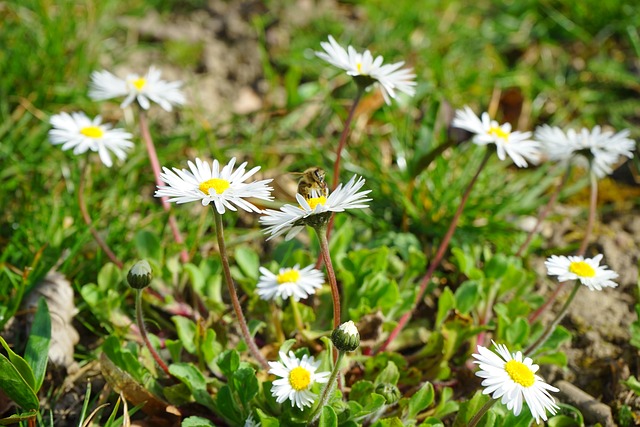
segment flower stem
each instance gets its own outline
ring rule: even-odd
[[[110,261],[114,263],[119,269],[123,269],[123,262],[119,259],[102,238],[94,227],[90,215],[86,206],[84,195],[88,169],[88,161],[85,161],[82,167],[78,191],[78,201],[81,214],[85,223],[88,227],[95,241],[106,254]]]
[[[556,316],[554,320],[547,326],[545,330],[539,338],[532,344],[524,350],[524,355],[529,356],[539,348],[549,337],[566,314],[569,306],[572,301],[577,293],[578,289],[582,286],[580,281],[576,281],[574,286],[569,297],[560,311]]]
[[[576,255],[579,256],[584,256],[588,245],[588,242],[592,233],[595,220],[597,204],[597,193],[598,195],[597,180],[595,174],[591,173],[590,180],[591,178],[591,190],[589,212],[588,221],[584,236],[579,249]],[[529,324],[532,324],[553,302],[564,287],[564,283],[560,283],[544,304],[535,311],[529,316]]]
[[[254,358],[259,362],[263,369],[268,370],[269,366],[265,358],[260,352],[251,335],[241,308],[233,280],[231,274],[225,244],[222,219],[222,215],[218,213],[212,204],[212,209],[214,213],[217,239],[225,278],[234,310],[240,326],[242,334]]]
[[[570,166],[568,166],[560,181],[553,192],[544,208],[541,211],[538,217],[535,225],[530,231],[526,239],[519,248],[515,255],[517,257],[521,257],[531,242],[533,238],[538,232],[540,227],[555,204],[560,193],[567,181],[569,177],[571,169]]]
[[[475,427],[482,418],[488,411],[488,410],[498,401],[492,398],[491,398],[474,416],[470,421],[468,425],[468,427]]]
[[[491,151],[488,148],[475,174],[469,183],[463,195],[459,205],[453,217],[450,225],[438,248],[437,252],[420,284],[419,290],[416,295],[412,309],[403,315],[395,329],[391,333],[385,342],[379,347],[378,352],[384,351],[393,340],[394,340],[404,327],[411,317],[413,312],[423,297],[429,283],[436,269],[439,265],[443,258],[456,228],[459,219],[473,187],[491,155]]]
[[[314,410],[309,417],[310,421],[307,425],[313,425],[318,419],[321,415],[322,408],[327,405],[329,399],[335,387],[336,379],[339,372],[340,366],[341,361],[345,353],[344,351],[338,351],[338,356],[336,360],[332,371],[330,377],[323,390],[317,406]]]
[[[157,186],[165,186],[160,176],[160,165],[153,141],[151,137],[145,112],[142,110],[139,111],[139,121],[141,134],[147,150]],[[168,214],[168,222],[174,238],[175,242],[182,246],[180,254],[181,261],[186,264],[189,260],[189,255],[187,251],[184,247],[184,240],[179,230],[177,222],[174,215],[170,211],[170,205],[167,197],[161,197],[161,201],[163,208]]]
[[[152,356],[161,369],[164,371],[167,376],[171,376],[168,366],[165,363],[152,345],[148,337],[146,328],[144,322],[142,310],[142,299],[141,301],[142,289],[136,289],[136,295],[135,299],[136,311],[137,322],[141,335],[146,346],[150,352]]]
[[[340,324],[340,295],[335,274],[331,260],[327,236],[327,229],[326,225],[320,225],[314,228],[319,239],[321,254],[325,263],[333,300],[333,329],[336,329]]]
[[[335,190],[339,182],[339,178],[341,159],[341,154],[346,144],[350,128],[351,123],[355,114],[356,109],[363,93],[363,89],[358,86],[358,90],[353,102],[344,125],[344,128],[341,134],[337,150],[336,151],[336,159],[334,164],[333,179],[332,190]]]

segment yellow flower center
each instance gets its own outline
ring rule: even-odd
[[[569,271],[581,277],[594,277],[596,273],[594,269],[587,263],[583,261],[577,262],[572,262],[569,267]]]
[[[322,196],[320,197],[314,197],[307,199],[307,201],[311,209],[314,210],[318,204],[323,205],[324,205],[327,201],[326,197]]]
[[[104,132],[100,127],[96,126],[89,126],[81,129],[80,132],[83,135],[90,138],[96,138],[94,139],[101,138],[104,134]]]
[[[492,126],[489,130],[488,132],[489,134],[497,137],[502,139],[506,142],[508,142],[509,135],[510,133],[509,132],[505,132],[501,127],[497,126]]]
[[[534,373],[524,364],[515,360],[511,360],[506,363],[504,368],[513,381],[525,387],[531,387],[535,381],[534,377]]]
[[[290,371],[289,376],[289,382],[292,388],[297,391],[305,390],[309,385],[311,381],[311,375],[309,371],[302,367],[296,367]]]
[[[131,83],[138,91],[141,91],[146,84],[147,83],[145,78],[139,78],[132,80]]]
[[[278,284],[289,283],[295,283],[299,280],[300,276],[300,275],[299,271],[293,269],[289,269],[289,270],[283,272],[277,275],[276,279],[278,283]]]
[[[362,65],[359,61],[356,65],[357,70],[359,74],[362,74]]]
[[[217,194],[221,194],[230,187],[229,181],[222,179],[217,178],[213,178],[203,182],[199,184],[199,188],[204,194],[209,195],[210,193],[209,189],[213,189]]]

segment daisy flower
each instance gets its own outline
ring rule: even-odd
[[[265,300],[274,300],[276,297],[285,298],[293,297],[296,302],[315,293],[316,289],[320,289],[324,282],[324,275],[312,265],[300,269],[298,264],[292,268],[281,268],[277,275],[273,273],[264,267],[260,267],[261,276],[257,285],[257,292],[260,297]]]
[[[535,139],[539,141],[550,160],[565,162],[571,162],[579,166],[587,168],[590,166],[597,178],[601,178],[612,173],[615,165],[622,156],[632,158],[637,143],[628,137],[630,131],[624,130],[614,134],[613,131],[602,131],[601,126],[596,126],[591,130],[584,128],[578,132],[572,129],[565,132],[561,128],[544,125],[535,130]]]
[[[329,378],[330,372],[315,373],[320,365],[320,361],[315,362],[313,356],[303,355],[301,359],[297,359],[291,350],[288,357],[284,352],[279,352],[281,362],[268,362],[271,367],[269,373],[281,377],[274,381],[271,390],[273,396],[276,397],[276,402],[281,403],[289,399],[292,407],[296,406],[303,411],[305,406],[312,406],[317,396],[311,389],[315,383],[327,383]]]
[[[227,165],[220,170],[219,162],[215,159],[212,165],[196,157],[195,163],[188,161],[189,170],[173,168],[173,172],[164,166],[160,178],[169,186],[158,186],[154,197],[169,197],[169,202],[180,204],[195,201],[200,201],[204,207],[213,202],[218,213],[224,214],[226,209],[236,211],[238,207],[248,212],[261,213],[260,209],[244,199],[249,198],[255,198],[265,200],[272,200],[273,198],[270,194],[272,187],[265,185],[272,181],[271,179],[256,181],[249,183],[244,182],[258,171],[261,167],[255,167],[245,173],[246,161],[233,171],[236,159],[232,158]]]
[[[495,399],[502,397],[501,402],[518,417],[522,409],[523,397],[537,423],[541,419],[547,421],[546,410],[554,415],[559,407],[555,404],[555,400],[548,391],[558,392],[558,389],[544,382],[542,378],[535,374],[539,368],[529,357],[524,357],[520,351],[514,354],[510,353],[505,345],[497,344],[492,341],[497,350],[497,354],[482,346],[477,347],[479,354],[472,354],[477,361],[472,362],[479,365],[480,371],[476,372],[477,376],[484,379],[481,384],[485,387],[483,394],[491,395]]]
[[[264,232],[271,235],[267,240],[286,233],[285,239],[290,240],[307,225],[315,225],[326,223],[333,212],[342,212],[348,209],[365,208],[369,206],[363,203],[373,200],[366,197],[372,190],[359,191],[366,181],[361,177],[356,180],[355,174],[345,186],[341,184],[327,197],[321,196],[313,190],[311,198],[305,199],[301,194],[296,194],[296,199],[299,205],[286,204],[278,210],[266,209],[260,221],[266,228]]]
[[[56,146],[62,144],[63,151],[73,148],[73,153],[77,155],[90,150],[98,153],[102,162],[108,167],[112,166],[110,151],[120,160],[126,159],[125,149],[133,148],[133,144],[130,140],[133,135],[121,129],[112,129],[110,124],[102,124],[101,115],[91,119],[81,112],[68,113],[64,112],[52,116],[49,123],[54,127],[48,133],[50,142]]]
[[[92,72],[89,95],[94,100],[104,100],[124,96],[125,98],[120,107],[125,108],[136,100],[141,107],[146,110],[150,108],[150,101],[157,103],[166,111],[172,111],[173,105],[181,105],[185,103],[185,98],[180,89],[182,85],[181,81],[169,82],[160,79],[161,72],[152,65],[146,75],[130,74],[123,80],[106,70]]]
[[[484,112],[480,118],[467,106],[461,110],[457,110],[451,126],[466,130],[475,134],[473,138],[473,142],[479,145],[495,144],[498,156],[500,160],[505,160],[507,154],[518,167],[528,167],[527,160],[535,164],[540,160],[540,147],[539,143],[530,139],[531,132],[512,131],[510,122],[501,125],[496,121],[490,119],[488,113]]]
[[[617,273],[611,270],[605,265],[600,266],[599,264],[604,255],[599,254],[592,258],[584,258],[581,256],[559,256],[553,255],[545,261],[548,275],[557,276],[560,282],[571,280],[578,280],[592,291],[595,290],[601,291],[603,287],[617,287],[616,283],[611,280],[618,277]]]
[[[410,96],[414,96],[416,83],[414,80],[416,76],[411,69],[400,69],[404,65],[404,61],[383,65],[383,56],[378,56],[374,59],[370,51],[366,50],[362,53],[358,53],[352,46],[348,46],[347,50],[337,43],[333,37],[329,35],[328,42],[320,42],[324,52],[315,52],[318,57],[333,65],[346,71],[348,75],[353,76],[358,84],[367,87],[375,83],[380,85],[384,99],[387,104],[391,104],[391,98],[396,99],[396,91],[403,92]]]

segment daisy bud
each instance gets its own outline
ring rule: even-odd
[[[127,280],[130,286],[135,289],[143,289],[149,285],[151,281],[152,277],[152,270],[150,264],[145,260],[141,260],[132,266],[127,275]]]
[[[385,399],[387,404],[393,404],[397,402],[401,398],[401,394],[399,390],[395,385],[388,383],[379,383],[375,389],[375,393],[382,395]]]
[[[360,336],[358,330],[353,321],[347,321],[334,330],[331,336],[331,339],[335,347],[339,350],[344,352],[349,351],[353,351],[358,348],[360,341]]]

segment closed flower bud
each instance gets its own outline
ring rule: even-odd
[[[142,260],[135,263],[129,271],[127,276],[127,280],[130,286],[135,289],[143,289],[149,285],[152,279],[152,270],[150,265],[147,260]]]
[[[360,336],[358,330],[353,321],[349,321],[342,324],[334,330],[331,336],[331,340],[336,348],[341,351],[353,351],[358,348],[360,341]]]
[[[397,402],[401,398],[401,394],[399,390],[395,385],[388,383],[379,383],[375,389],[375,393],[382,395],[385,399],[387,404],[393,404]]]

